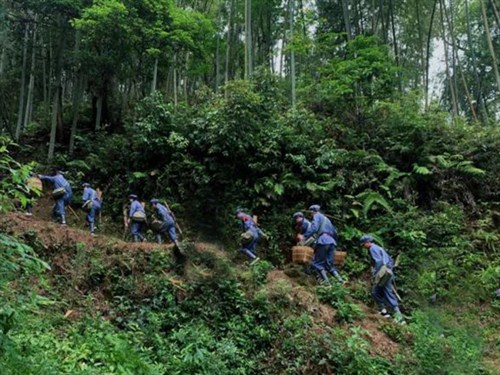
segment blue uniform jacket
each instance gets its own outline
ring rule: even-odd
[[[327,217],[322,214],[318,212],[314,214],[313,220],[312,224],[304,235],[304,237],[306,240],[317,233],[321,229],[319,236],[315,244],[322,245],[328,245],[332,244],[336,245],[337,243],[335,239],[337,234],[335,228],[331,222]]]
[[[244,213],[242,219],[241,217],[242,223],[242,227],[243,231],[245,231],[250,230],[255,238],[259,237],[261,233],[260,229],[258,228],[253,219],[250,215]]]
[[[383,248],[373,243],[369,250],[370,254],[371,257],[374,263],[374,266],[372,272],[374,276],[379,270],[382,266],[384,264],[385,264],[391,269],[393,269],[393,262],[391,258]]]
[[[135,212],[140,211],[144,212],[144,209],[140,202],[136,200],[134,200],[131,205],[129,213],[129,217],[131,217],[133,216]]]
[[[72,189],[69,183],[61,174],[58,174],[54,176],[49,176],[41,175],[40,178],[43,181],[47,181],[53,184],[54,191],[55,189],[64,188],[67,194],[72,194]]]
[[[156,206],[156,212],[160,220],[164,222],[169,225],[173,225],[175,222],[173,215],[171,211],[167,209],[167,207],[159,203]]]
[[[93,189],[89,187],[85,187],[83,193],[82,201],[84,203],[89,200],[92,200],[95,208],[100,208],[101,204],[101,201],[99,200],[97,192]]]

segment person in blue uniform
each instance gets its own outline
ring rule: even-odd
[[[179,247],[178,238],[177,238],[175,218],[172,212],[164,205],[160,203],[158,199],[154,198],[150,202],[155,213],[157,218],[163,223],[156,234],[156,240],[161,245],[163,236],[168,235],[168,236],[172,243],[174,243],[176,247]]]
[[[131,234],[134,242],[142,242],[146,240],[142,233],[145,225],[145,221],[138,221],[133,219],[136,212],[143,212],[145,217],[145,211],[143,206],[138,200],[138,196],[135,194],[130,194],[128,197],[131,205],[130,206],[128,223],[131,229]]]
[[[54,176],[42,175],[37,175],[43,181],[48,182],[53,185],[54,190],[60,189],[64,189],[64,194],[58,198],[55,198],[55,204],[53,210],[53,216],[60,221],[61,225],[66,225],[66,214],[65,207],[69,204],[71,200],[73,195],[71,186],[64,176],[63,172],[59,171],[54,171]]]
[[[337,244],[336,240],[337,236],[336,229],[328,218],[320,212],[320,205],[312,205],[308,209],[313,212],[313,219],[312,224],[303,236],[304,241],[314,236],[315,240],[312,245],[315,251],[312,265],[318,274],[318,278],[321,283],[326,285],[330,285],[328,277],[328,273],[335,277],[342,285],[344,281],[336,269],[333,263],[335,253],[335,249]]]
[[[304,214],[301,212],[297,212],[293,214],[294,223],[297,242],[300,242],[300,236],[303,236],[310,228],[312,224],[309,220],[305,218]]]
[[[387,304],[393,311],[395,321],[400,324],[406,324],[399,308],[397,296],[394,287],[394,274],[384,286],[381,286],[374,284],[372,288],[372,296],[378,306],[379,312],[383,317],[391,317],[386,308]],[[372,273],[373,279],[383,265],[386,265],[392,272],[394,267],[393,261],[386,251],[386,250],[374,243],[374,238],[370,235],[363,235],[360,239],[360,245],[368,249],[373,264]]]
[[[84,208],[87,210],[86,222],[88,223],[91,235],[94,236],[95,232],[96,225],[95,224],[96,218],[100,211],[102,206],[102,203],[99,198],[97,192],[93,189],[89,183],[85,183],[82,185],[84,189],[83,192],[82,200]]]
[[[240,251],[248,257],[251,261],[251,265],[255,264],[260,258],[256,254],[256,250],[259,239],[263,236],[263,233],[254,221],[251,215],[245,213],[242,209],[236,209],[236,216],[241,222],[243,234],[242,237],[247,234],[248,238],[242,238],[242,241]]]

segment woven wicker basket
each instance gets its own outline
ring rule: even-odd
[[[27,182],[28,187],[32,189],[36,189],[42,191],[43,187],[42,181],[38,178],[36,177],[32,177],[28,179]]]
[[[342,266],[345,262],[345,260],[347,256],[347,252],[338,250],[335,251],[335,255],[334,264],[337,266]]]
[[[311,247],[305,246],[296,246],[292,247],[292,259],[293,263],[300,264],[307,264],[311,263],[312,259],[313,259],[314,251]]]

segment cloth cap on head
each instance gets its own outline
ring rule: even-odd
[[[236,216],[237,215],[245,210],[242,209],[242,208],[237,208],[235,212]]]
[[[361,245],[366,243],[369,242],[373,242],[374,240],[372,236],[370,235],[363,235],[360,239],[359,241]]]
[[[309,208],[309,210],[315,212],[319,212],[320,210],[320,206],[316,204],[315,205],[311,205]]]
[[[83,187],[91,187],[90,183],[85,182],[85,183],[82,184]]]
[[[302,217],[303,219],[304,215],[302,212],[296,212],[293,214],[293,218],[295,219],[299,217]]]
[[[150,202],[151,204],[155,204],[159,203],[159,200],[155,198],[151,199]]]
[[[130,199],[136,199],[139,197],[135,194],[131,194],[127,197]]]

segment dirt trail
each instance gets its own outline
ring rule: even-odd
[[[37,240],[46,246],[56,247],[60,244],[71,245],[81,244],[88,248],[92,248],[105,245],[115,247],[125,251],[149,251],[160,248],[169,249],[173,245],[159,245],[155,243],[129,243],[113,237],[102,235],[91,236],[88,230],[74,228],[69,225],[64,227],[57,223],[45,221],[40,219],[35,212],[35,216],[29,217],[21,213],[6,213],[0,217],[0,230],[8,234],[29,237],[36,234]]]
[[[283,288],[286,286],[292,290],[286,290],[289,301],[298,307],[305,309],[316,319],[328,325],[335,325],[339,324],[335,320],[336,312],[334,308],[329,305],[321,303],[315,294],[306,287],[302,285],[295,278],[288,276],[283,270],[271,270],[268,275],[266,287],[270,294],[283,292]],[[379,328],[380,324],[384,324],[384,320],[374,313],[364,304],[358,303],[366,316],[360,321],[354,324],[364,329],[368,333],[364,336],[370,343],[370,352],[386,358],[394,359],[400,350],[400,345],[392,340],[383,332]]]

